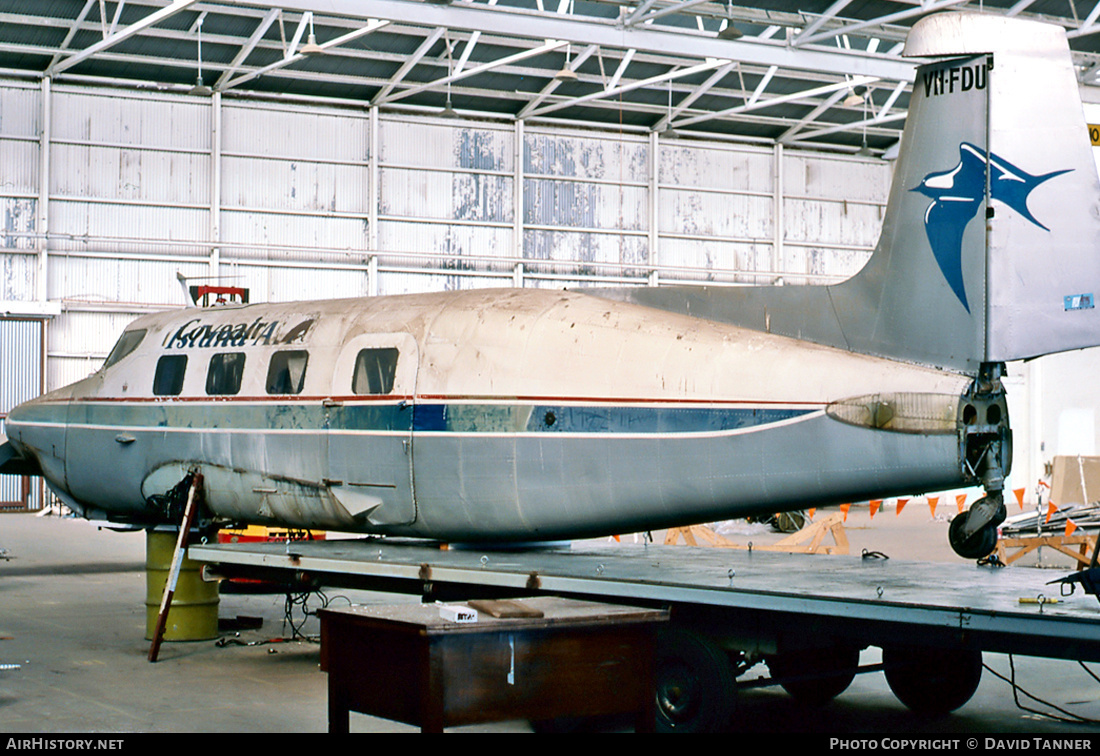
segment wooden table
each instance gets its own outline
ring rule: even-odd
[[[445,727],[484,722],[522,719],[547,721],[558,718],[634,713],[637,731],[652,731],[655,722],[654,655],[657,628],[668,619],[668,612],[546,596],[501,603],[543,615],[539,617],[494,617],[480,611],[476,622],[457,622],[442,618],[439,604],[411,604],[363,606],[320,610],[322,669],[328,673],[329,732],[348,732],[350,710],[419,726],[423,732],[439,732]]]

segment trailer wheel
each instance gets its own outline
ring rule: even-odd
[[[913,646],[883,647],[884,675],[889,686],[897,698],[910,709],[921,714],[936,715],[946,714],[963,706],[977,690],[983,670],[981,651],[973,649],[949,649]]]
[[[655,669],[656,725],[657,732],[716,732],[727,725],[732,714],[735,698],[734,676],[728,653],[708,637],[680,628],[670,628],[663,631],[658,639]]]
[[[789,652],[767,658],[767,664],[773,678],[777,678],[781,687],[800,703],[815,706],[823,705],[845,691],[853,681],[858,669],[860,650],[856,648],[828,648]]]

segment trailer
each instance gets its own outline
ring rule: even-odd
[[[426,602],[553,595],[669,609],[670,620],[659,637],[656,662],[657,729],[667,731],[709,731],[727,723],[739,688],[738,678],[762,662],[771,676],[750,685],[779,685],[798,700],[821,704],[842,693],[859,672],[882,672],[893,694],[911,710],[932,714],[952,712],[967,702],[980,684],[983,652],[1100,662],[1100,603],[1071,584],[1053,585],[1050,571],[1005,567],[996,563],[930,563],[892,559],[876,552],[840,556],[634,543],[573,543],[531,548],[457,547],[409,539],[364,539],[194,545],[188,552],[214,578],[245,577],[294,582],[306,586],[355,588],[418,595]],[[861,649],[882,648],[882,664],[859,668]]]

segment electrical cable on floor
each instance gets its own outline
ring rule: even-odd
[[[1029,693],[1016,683],[1016,675],[1013,655],[1009,654],[1008,658],[1011,672],[1011,678],[1005,676],[993,669],[987,664],[983,662],[982,667],[998,678],[1006,682],[1012,687],[1014,701],[1018,709],[1040,716],[1065,723],[1076,724],[1099,724],[1100,720],[1087,718],[1073,713]],[[1060,712],[1063,716],[1030,708],[1022,704],[1018,698],[1021,693],[1026,697],[1043,705]],[[1083,662],[1077,662],[1094,680],[1100,682],[1100,678],[1085,666]]]
[[[287,592],[284,604],[284,628],[290,626],[292,640],[313,640],[308,636],[304,635],[301,631],[309,617],[316,614],[316,610],[311,612],[308,606],[309,601],[314,592],[320,599],[322,609],[328,606],[328,598],[323,591],[318,590],[312,592],[308,591],[295,594]],[[301,606],[302,616],[300,622],[295,622],[294,611],[297,606]]]
[[[330,598],[321,590],[294,593],[286,592],[284,603],[284,628],[289,625],[290,629],[290,636],[251,641],[240,640],[238,633],[231,637],[222,637],[214,643],[219,649],[231,645],[248,647],[299,641],[319,643],[321,638],[316,635],[306,635],[301,630],[310,617],[315,616],[320,609],[326,608],[335,600],[346,601],[350,606],[352,602],[345,596]],[[309,602],[314,593],[320,598],[321,604],[317,610],[310,610]],[[294,614],[297,607],[301,607],[302,617],[300,621],[295,620]]]

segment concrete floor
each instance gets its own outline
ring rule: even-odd
[[[0,513],[0,545],[10,559],[0,559],[0,733],[257,733],[324,732],[326,728],[326,675],[319,670],[319,646],[310,640],[290,640],[282,596],[221,594],[220,617],[263,617],[261,629],[243,631],[222,647],[212,641],[164,643],[157,663],[147,662],[143,533],[115,533],[78,519]],[[1099,729],[1096,724],[1067,724],[1023,710],[1014,703],[1011,687],[988,670],[976,696],[950,717],[926,721],[910,713],[892,695],[880,673],[859,675],[848,691],[823,708],[800,707],[778,688],[744,691],[732,729],[736,732],[845,734],[952,733],[1063,733],[1082,738]],[[901,558],[956,559],[946,546],[947,515],[934,516],[923,502],[908,505],[903,515],[881,511],[873,520],[866,509],[851,511],[846,532],[854,555],[866,548]],[[1074,662],[1015,657],[1016,681],[1029,693],[1079,717],[1100,721],[1100,684]],[[328,597],[332,604],[407,601],[415,598],[332,590]],[[414,728],[353,713],[352,732],[413,732]],[[762,544],[779,537],[760,527],[739,524],[726,531],[728,537]],[[457,729],[476,732],[531,732],[524,721]],[[1009,657],[986,654],[987,667],[1008,677],[1011,673]],[[1056,710],[1020,695],[1025,707],[1058,714]],[[309,637],[318,634],[317,619],[309,618],[300,630]],[[876,662],[877,649],[864,651],[864,663]]]

